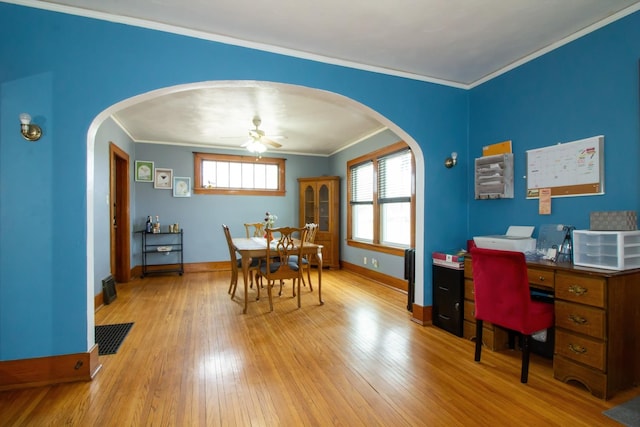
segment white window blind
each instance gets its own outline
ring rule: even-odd
[[[378,203],[387,203],[410,202],[411,198],[412,172],[411,153],[408,149],[379,159],[379,171],[378,178],[379,182],[378,199]]]
[[[374,190],[373,181],[374,175],[373,166],[373,162],[370,161],[351,168],[351,204],[373,204],[373,188]]]

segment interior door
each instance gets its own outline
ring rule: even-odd
[[[129,155],[111,142],[110,144],[110,248],[111,272],[116,282],[128,282],[131,276],[130,267],[130,221],[129,214],[130,210],[129,193]]]

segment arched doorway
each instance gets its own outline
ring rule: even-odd
[[[416,165],[416,233],[415,240],[417,253],[424,253],[424,160],[422,151],[416,140],[394,123],[376,111],[359,102],[340,94],[303,86],[288,85],[279,83],[256,81],[232,81],[214,81],[200,82],[163,88],[126,99],[106,109],[95,118],[89,129],[87,143],[87,261],[88,289],[89,297],[93,296],[95,279],[96,245],[104,245],[104,240],[96,236],[97,209],[101,209],[98,204],[94,205],[95,189],[93,178],[96,170],[95,160],[96,136],[103,123],[115,113],[129,106],[167,94],[191,90],[225,88],[253,85],[268,89],[276,89],[283,86],[294,89],[299,96],[312,97],[321,97],[336,103],[348,105],[370,116],[382,124],[406,142],[411,148],[414,154]],[[416,268],[416,283],[423,283],[424,269],[423,263],[417,263]],[[424,290],[419,286],[415,291],[415,299],[418,303],[423,300]],[[88,313],[89,325],[94,325],[93,313]],[[94,304],[89,304],[92,309]]]

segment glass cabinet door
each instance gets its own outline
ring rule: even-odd
[[[304,224],[300,224],[302,225],[310,223],[315,223],[315,191],[313,185],[307,185],[304,191]]]
[[[319,231],[329,231],[330,217],[330,208],[329,189],[326,184],[322,184],[319,189],[318,194],[318,217]]]

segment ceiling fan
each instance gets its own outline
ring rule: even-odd
[[[277,138],[277,136],[267,136],[259,127],[261,123],[261,120],[259,116],[255,116],[252,122],[256,129],[249,129],[249,135],[251,139],[242,145],[243,148],[247,148],[250,152],[261,153],[266,151],[268,145],[274,148],[279,148],[283,146],[279,143],[274,141],[272,138]]]

